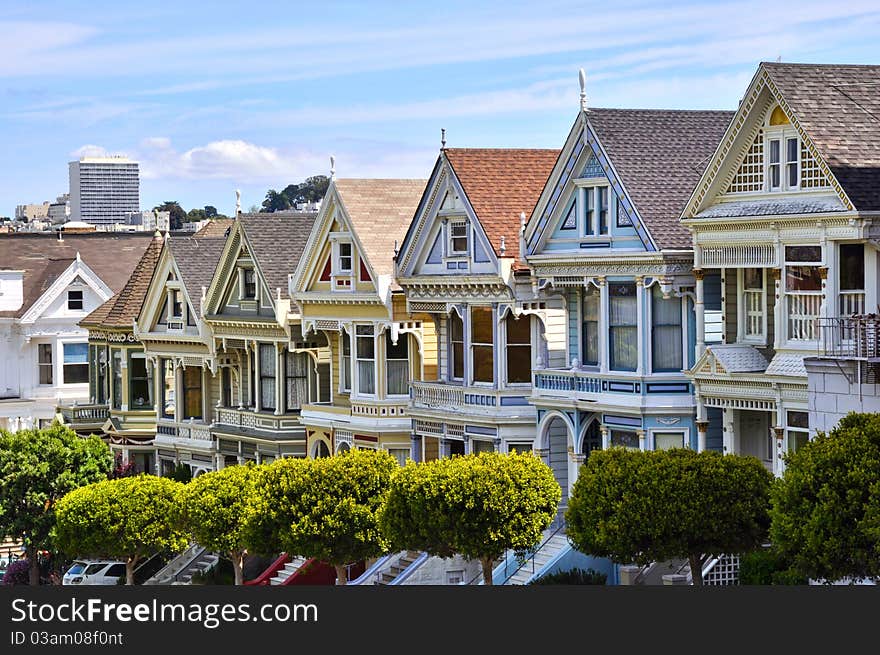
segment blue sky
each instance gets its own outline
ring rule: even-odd
[[[744,0],[725,2],[515,2],[264,2],[70,2],[3,0],[0,11],[3,54],[0,58],[0,135],[4,156],[0,174],[0,215],[11,215],[17,203],[46,201],[67,190],[67,162],[80,154],[125,153],[142,162],[141,204],[145,209],[170,198],[189,208],[211,204],[228,213],[234,208],[234,189],[241,188],[244,207],[260,203],[267,188],[279,188],[313,174],[327,174],[333,153],[339,177],[427,177],[436,157],[442,128],[446,128],[449,147],[561,147],[578,107],[577,69],[586,68],[589,104],[603,107],[734,108],[760,60],[877,64],[876,34],[880,31],[880,5],[874,0],[776,2]]]

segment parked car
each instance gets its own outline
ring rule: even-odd
[[[125,577],[126,571],[126,566],[124,562],[107,560],[75,560],[63,577],[61,585],[117,585],[120,579]]]

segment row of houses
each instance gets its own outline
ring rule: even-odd
[[[754,455],[778,475],[784,469],[783,456],[851,410],[877,410],[877,213],[880,208],[880,66],[760,64],[735,112],[588,108],[582,81],[581,106],[560,150],[442,148],[427,179],[333,179],[318,213],[239,214],[233,221],[216,221],[194,236],[154,236],[122,289],[80,322],[88,331],[89,402],[58,407],[66,422],[82,433],[99,432],[140,469],[161,474],[183,462],[195,474],[247,461],[269,462],[278,457],[321,457],[352,448],[385,448],[401,462],[488,451],[532,450],[549,463],[566,496],[590,451],[613,446],[648,449],[680,447]]]

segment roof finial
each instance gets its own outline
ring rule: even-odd
[[[335,157],[332,155],[330,155],[330,178],[331,180],[335,180]]]
[[[502,257],[505,255],[506,251],[506,240],[505,236],[501,236],[500,244],[500,248],[499,250]]]
[[[781,54],[779,54],[776,59],[776,63],[780,63],[782,62],[782,58]]]
[[[446,130],[445,128],[441,128],[441,149],[445,149],[446,147]]]
[[[237,189],[236,189],[235,193],[236,197],[236,206],[235,208],[236,212],[236,216],[240,215],[241,213],[241,191]]]
[[[586,76],[584,68],[580,68],[579,71],[580,99],[580,106],[582,111],[587,111],[587,101],[585,88],[586,84]]]
[[[394,241],[393,253],[395,258],[398,256],[399,253],[398,242],[396,238]]]
[[[526,226],[526,215],[524,211],[520,213],[520,231],[521,233],[525,232]]]

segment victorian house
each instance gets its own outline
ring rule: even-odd
[[[527,402],[532,390],[532,369],[550,362],[557,367],[564,364],[564,309],[562,303],[534,290],[520,250],[525,217],[532,210],[559,154],[558,150],[442,148],[396,259],[397,281],[405,291],[407,312],[425,316],[422,329],[436,335],[437,368],[425,369],[424,381],[412,381],[408,413],[412,420],[412,458],[421,462],[449,455],[493,451],[532,450],[535,432],[535,408]]]
[[[56,418],[56,411],[60,407],[63,419],[83,432],[98,431],[108,417],[106,398],[96,397],[90,383],[88,333],[78,323],[123,288],[151,240],[148,234],[131,235],[102,233],[11,234],[0,237],[0,429],[14,430],[47,426]]]
[[[220,237],[197,235],[193,237],[171,236],[165,240],[135,327],[135,337],[141,342],[152,370],[157,424],[155,442],[158,470],[163,475],[180,463],[186,464],[194,475],[219,468],[220,462],[216,461],[216,445],[210,430],[214,417],[215,405],[221,398],[221,378],[215,345],[210,328],[204,319],[203,310],[205,297],[225,244],[222,232]],[[233,221],[224,221],[229,228]]]
[[[155,473],[156,396],[155,369],[148,360],[142,345],[135,336],[135,325],[163,247],[164,238],[157,232],[150,241],[121,291],[105,302],[80,321],[79,325],[88,330],[88,359],[90,398],[94,401],[94,410],[103,412],[94,416],[105,420],[93,424],[83,423],[81,414],[61,408],[62,415],[70,417],[69,424],[79,431],[99,433],[106,438],[114,454],[120,454],[123,461],[134,462],[139,472]],[[112,254],[105,251],[104,256],[109,258]]]
[[[288,275],[297,268],[315,221],[315,212],[278,212],[270,214],[244,214],[239,216],[229,230],[210,283],[199,303],[201,319],[207,326],[212,342],[206,347],[205,375],[192,374],[192,385],[201,384],[199,407],[194,403],[192,410],[210,412],[212,438],[215,442],[217,467],[249,461],[269,462],[280,456],[306,456],[306,432],[300,421],[300,411],[303,404],[329,397],[329,363],[326,344],[321,337],[304,338],[298,312],[287,294]],[[187,378],[178,373],[185,388]],[[191,410],[179,405],[184,414]]]
[[[301,320],[302,333],[328,349],[312,351],[313,364],[320,372],[323,386],[320,398],[302,407],[302,422],[308,434],[308,456],[319,457],[353,448],[380,448],[388,450],[402,465],[411,452],[411,426],[407,411],[411,384],[436,373],[436,339],[433,321],[407,310],[402,288],[394,281],[393,260],[422,195],[426,180],[392,179],[332,179],[298,267],[289,278],[290,294],[302,315],[292,315],[291,330],[297,329]]]
[[[697,361],[691,372],[697,396],[698,420],[711,431],[723,429],[723,450],[757,456],[776,474],[783,470],[782,454],[795,449],[817,430],[829,429],[848,411],[877,406],[875,395],[877,345],[876,328],[878,266],[875,215],[880,206],[878,102],[879,66],[762,63],[744,94],[740,106],[685,207],[681,219],[692,234],[696,283]],[[723,324],[720,344],[708,344],[702,330],[710,298],[720,294]]]
[[[526,298],[559,297],[564,308],[558,356],[536,362],[531,400],[537,412],[534,448],[548,460],[563,491],[563,505],[580,467],[592,450],[616,446],[647,450],[683,447],[706,449],[707,435],[696,430],[694,394],[685,372],[695,363],[694,286],[689,234],[677,221],[681,210],[732,116],[732,112],[606,109],[588,109],[584,102],[525,229],[524,248],[533,286]]]

